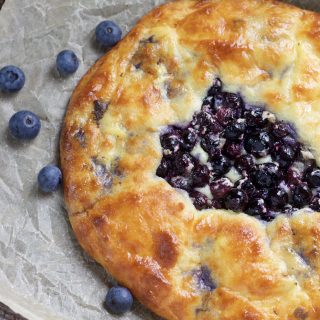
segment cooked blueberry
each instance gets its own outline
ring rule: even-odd
[[[310,189],[307,184],[303,183],[294,188],[293,190],[292,197],[292,201],[293,205],[297,207],[297,208],[301,208],[307,205],[310,201],[312,197],[312,193]]]
[[[208,134],[202,138],[200,144],[203,149],[211,156],[215,154],[218,147],[219,147],[220,143],[220,139],[219,135],[212,133],[210,133]]]
[[[189,193],[190,197],[193,201],[193,203],[195,207],[197,210],[201,210],[211,208],[212,205],[210,200],[207,196],[200,192],[196,191],[193,191]]]
[[[246,124],[244,120],[245,119],[239,119],[235,121],[232,124],[225,128],[224,133],[225,138],[233,141],[237,141],[238,139],[242,137],[243,133],[245,132]]]
[[[9,130],[12,135],[13,136],[18,139],[23,139],[28,140],[33,139],[38,135],[41,128],[41,123],[37,115],[36,116],[33,112],[27,111],[19,111],[12,116],[9,121]]]
[[[245,179],[238,180],[234,186],[243,191],[250,197],[256,192],[256,189],[254,185],[251,181],[251,180],[247,178],[243,178]]]
[[[232,159],[239,157],[241,155],[243,146],[242,145],[241,143],[237,142],[232,142],[228,141],[224,144],[223,149],[223,154]]]
[[[253,198],[261,198],[265,200],[267,200],[269,196],[270,190],[271,189],[266,188],[262,188],[257,190],[255,190],[252,195]]]
[[[233,185],[231,181],[227,178],[221,178],[213,181],[210,185],[210,187],[211,193],[214,199],[223,199],[230,191],[233,187]]]
[[[192,128],[186,128],[182,134],[182,145],[183,149],[187,151],[191,151],[193,149],[197,142],[198,138],[197,131]]]
[[[161,136],[160,141],[163,148],[163,149],[168,150],[172,152],[176,152],[180,149],[181,141],[180,137],[176,135],[173,133],[166,133]]]
[[[250,201],[246,210],[246,214],[247,213],[252,216],[254,216],[265,215],[267,212],[266,203],[265,205],[265,200],[261,198],[255,198],[251,200]]]
[[[192,182],[194,187],[199,188],[206,186],[209,182],[210,176],[210,172],[207,166],[205,165],[197,165],[194,169],[192,173]]]
[[[269,188],[274,186],[278,184],[280,176],[279,171],[279,169],[277,165],[273,163],[265,163],[267,164],[263,164],[259,165],[252,175],[254,184],[258,187],[263,188]]]
[[[241,97],[237,94],[228,92],[229,93],[225,93],[225,97],[226,103],[229,107],[237,109],[241,109],[243,105],[243,102]]]
[[[266,221],[269,222],[275,219],[278,215],[278,213],[274,211],[268,210],[267,212],[260,215],[261,219]]]
[[[280,142],[278,142],[273,145],[272,152],[272,156],[273,160],[279,163],[280,167],[285,168],[291,165],[295,159],[296,155],[296,150],[290,146],[284,144]]]
[[[221,92],[222,88],[222,81],[218,78],[217,77],[214,81],[214,82],[211,88],[209,89],[208,94],[209,96],[213,96],[218,93]]]
[[[25,76],[23,71],[19,68],[15,66],[10,65],[3,67],[0,71],[0,89],[2,92],[11,93],[16,92],[22,89],[25,83]]]
[[[283,138],[287,136],[288,135],[296,136],[295,130],[293,129],[291,125],[283,121],[279,121],[275,123],[274,122],[272,129],[272,134],[279,138]]]
[[[250,171],[254,169],[256,163],[255,159],[252,155],[248,154],[244,154],[246,155],[242,155],[235,160],[235,167],[241,172],[245,171],[246,172]]]
[[[269,195],[268,202],[269,206],[273,209],[280,209],[284,207],[288,202],[289,198],[288,194],[286,190],[280,187],[273,188]]]
[[[44,192],[49,193],[57,190],[62,178],[62,176],[61,172],[59,168],[53,165],[49,165],[41,169],[38,175],[38,185],[40,189]]]
[[[287,170],[286,177],[287,182],[290,186],[297,185],[302,182],[301,181],[303,177],[302,178],[302,174],[297,168],[293,167],[291,167]]]
[[[199,132],[203,136],[208,133],[218,133],[222,131],[222,128],[216,117],[214,115],[207,111],[201,111],[201,112],[197,114],[196,118],[193,120],[194,126]]]
[[[133,298],[131,292],[126,288],[118,286],[114,287],[112,287],[108,292],[105,299],[105,306],[107,310],[114,314],[122,314],[128,311],[132,308],[133,300]]]
[[[169,179],[169,183],[170,183],[172,187],[181,189],[185,190],[189,190],[191,186],[190,180],[188,178],[181,176],[177,176]]]
[[[307,176],[309,173],[317,168],[317,165],[315,159],[308,159],[304,161],[304,174]]]
[[[247,152],[254,155],[255,156],[259,157],[263,157],[267,155],[269,151],[270,145],[270,137],[268,133],[264,131],[260,132],[258,132],[254,134],[250,134],[246,135],[244,142],[244,147]]]
[[[289,215],[291,215],[294,210],[295,209],[291,206],[293,205],[287,204],[286,204],[281,211],[282,211],[282,213]]]
[[[218,122],[224,126],[228,124],[232,121],[240,117],[241,117],[241,109],[239,108],[237,109],[229,107],[223,107],[219,108],[216,114]]]
[[[211,276],[211,270],[206,266],[201,266],[200,270],[196,270],[195,274],[197,281],[198,286],[200,290],[211,291],[213,291],[216,287],[216,285],[213,280]]]
[[[229,159],[222,155],[218,155],[213,158],[210,161],[214,175],[219,176],[224,174],[228,172],[230,169],[232,165],[231,161]]]
[[[246,193],[238,189],[235,188],[231,190],[226,197],[224,202],[226,209],[231,210],[236,212],[243,211],[247,204],[248,200]]]
[[[263,110],[260,108],[254,108],[254,107],[247,111],[246,110],[244,114],[246,121],[247,125],[251,127],[260,127],[264,126],[267,122],[267,121],[263,116]]]
[[[156,172],[157,176],[164,178],[168,175],[170,170],[172,167],[172,162],[167,159],[163,158],[162,158],[161,162]]]
[[[179,174],[184,175],[188,173],[190,173],[194,166],[195,161],[194,160],[194,159],[190,154],[186,153],[177,153],[175,157],[174,164],[175,162],[175,172]]]
[[[312,200],[310,206],[311,209],[315,211],[320,212],[320,197],[319,195],[315,195]]]
[[[220,93],[217,93],[212,100],[210,104],[211,106],[215,112],[219,110],[219,109],[225,105],[225,103],[224,94]]]
[[[288,135],[289,136],[286,136],[281,140],[283,144],[287,145],[291,147],[297,152],[300,146],[300,145],[296,138],[292,136]]]
[[[69,50],[62,50],[57,56],[56,61],[56,65],[57,69],[61,76],[72,74],[76,72],[79,66],[79,60],[75,53],[73,51]]]
[[[320,187],[320,169],[316,169],[307,174],[307,180],[310,185],[315,188]]]
[[[113,46],[121,40],[122,35],[122,31],[119,26],[112,21],[107,20],[100,23],[99,23],[97,27],[96,26],[95,34],[97,42],[104,47],[111,47]]]

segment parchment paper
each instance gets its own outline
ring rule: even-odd
[[[83,319],[88,320],[117,319],[106,312],[101,306],[108,287],[113,281],[102,268],[85,255],[77,243],[68,222],[61,192],[43,196],[38,190],[35,182],[38,171],[47,163],[57,163],[59,132],[68,101],[74,87],[81,77],[102,53],[94,44],[93,35],[95,26],[101,21],[107,18],[116,21],[126,34],[140,16],[165,0],[6,0],[0,14],[0,67],[9,64],[20,66],[26,73],[26,85],[21,92],[12,96],[0,95],[0,286],[0,300],[30,319]],[[42,122],[41,134],[31,143],[20,143],[10,138],[7,132],[7,123],[12,113],[26,108],[40,115]],[[66,79],[59,78],[54,70],[55,58],[57,53],[66,48],[74,50],[82,61],[77,74]],[[121,319],[157,319],[136,302],[132,311]],[[292,1],[311,9],[320,9],[318,0]]]

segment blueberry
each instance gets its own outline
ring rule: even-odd
[[[193,186],[198,188],[205,187],[209,182],[210,176],[210,172],[207,166],[205,165],[197,165],[194,169],[192,173],[192,182]]]
[[[0,90],[7,93],[11,93],[16,92],[22,89],[25,83],[25,76],[23,71],[19,68],[15,66],[10,65],[3,67],[0,71]]]
[[[279,121],[275,123],[274,123],[272,127],[272,134],[278,138],[283,138],[289,135],[296,136],[296,133],[294,129],[290,124],[283,121]]]
[[[259,165],[256,170],[252,173],[253,179],[254,184],[258,187],[261,188],[269,188],[274,186],[278,184],[280,176],[279,170],[277,165],[273,163],[267,163],[265,164]]]
[[[252,216],[254,216],[265,215],[267,212],[266,203],[265,205],[265,200],[261,198],[255,198],[250,201],[246,210],[246,213]]]
[[[41,169],[38,175],[38,183],[39,187],[42,191],[47,193],[52,192],[57,190],[62,178],[62,176],[61,172],[59,168],[53,165],[49,165]]]
[[[242,137],[243,133],[245,132],[246,126],[244,119],[238,119],[229,126],[225,128],[224,133],[225,138],[233,141],[237,141],[238,139]]]
[[[175,172],[180,175],[184,175],[188,173],[190,173],[194,166],[195,161],[194,160],[194,159],[190,154],[186,153],[178,153],[176,156],[174,161],[175,165]]]
[[[213,174],[217,176],[220,176],[228,172],[230,169],[232,165],[231,161],[229,159],[222,155],[218,155],[216,156],[210,160],[211,166],[212,166]]]
[[[193,201],[193,203],[197,210],[201,210],[211,208],[212,206],[210,201],[209,198],[202,193],[197,191],[193,191],[189,193],[190,197]]]
[[[216,78],[213,83],[212,87],[209,89],[208,94],[209,96],[213,96],[218,93],[221,92],[222,88],[222,81],[218,78]]]
[[[108,310],[109,311],[114,314],[120,314],[124,313],[128,311],[132,308],[133,300],[133,298],[131,292],[126,288],[118,286],[111,288],[108,292],[105,299],[105,306]]]
[[[310,206],[311,209],[315,211],[320,212],[320,197],[319,195],[315,195],[312,200]]]
[[[219,110],[221,107],[225,105],[225,101],[224,96],[222,93],[217,93],[214,97],[210,103],[210,104],[212,108],[215,112]]]
[[[289,204],[286,204],[282,210],[282,213],[289,215],[291,215],[295,209],[296,208],[291,207],[293,206]]]
[[[209,132],[214,133],[218,133],[222,131],[222,127],[219,123],[217,119],[212,113],[205,109],[196,115],[192,123],[194,127],[198,129],[200,134],[203,136]]]
[[[228,209],[236,212],[243,211],[247,204],[248,200],[246,193],[238,189],[235,188],[231,190],[226,197],[224,202],[226,209]]]
[[[19,139],[24,139],[28,140],[33,139],[37,136],[40,130],[41,126],[40,120],[39,120],[38,116],[33,113],[34,112],[26,111],[19,111],[12,116],[9,121],[9,130],[11,134],[15,137]]]
[[[264,131],[260,132],[258,132],[254,134],[250,134],[246,135],[244,142],[244,147],[245,149],[248,153],[258,157],[263,157],[267,155],[269,151],[270,145],[270,137],[268,133]]]
[[[292,197],[292,201],[293,205],[297,207],[297,208],[301,208],[307,205],[310,201],[312,197],[312,193],[307,184],[303,183],[294,188],[293,190]]]
[[[187,151],[191,151],[194,147],[196,144],[198,140],[198,136],[196,131],[192,128],[187,128],[182,134],[182,145],[183,149]]]
[[[270,189],[266,188],[260,188],[262,189],[255,190],[252,195],[253,198],[263,198],[261,199],[267,200],[269,196],[270,192]]]
[[[226,92],[225,95],[225,100],[227,105],[232,108],[237,109],[242,109],[243,105],[243,103],[242,99],[239,95],[234,93]]]
[[[254,157],[253,156],[249,154],[244,154],[246,155],[242,155],[235,160],[235,167],[241,172],[248,172],[254,169],[255,167],[256,162]]]
[[[253,107],[244,113],[244,117],[245,115],[247,125],[253,127],[260,127],[264,126],[267,122],[267,120],[263,118],[263,111],[261,108],[257,108]]]
[[[212,155],[216,154],[217,148],[218,148],[220,144],[220,140],[219,135],[212,133],[210,133],[208,134],[202,138],[200,144],[203,149],[210,155],[212,156]]]
[[[247,178],[243,178],[245,179],[238,180],[234,186],[243,191],[250,197],[256,192],[256,189],[253,183]]]
[[[233,185],[231,181],[227,178],[219,178],[221,179],[214,180],[210,185],[210,187],[211,193],[214,199],[223,199],[230,191],[233,187]]]
[[[172,163],[168,159],[162,158],[161,162],[156,172],[157,176],[162,177],[160,178],[165,178],[169,173],[172,167]]]
[[[310,185],[315,188],[320,187],[320,169],[318,169],[311,171],[307,176],[307,180]]]
[[[223,154],[232,159],[234,159],[240,156],[242,152],[242,144],[238,142],[232,142],[228,141],[224,144],[223,149]]]
[[[269,222],[275,219],[278,215],[278,213],[274,211],[268,210],[267,212],[260,215],[262,220],[264,220],[268,222]]]
[[[291,186],[297,185],[302,182],[301,181],[303,177],[302,178],[302,174],[297,168],[293,167],[290,167],[287,171],[286,175],[286,179],[287,183]]]
[[[178,151],[182,142],[180,137],[177,135],[173,133],[168,133],[161,135],[160,141],[163,148],[164,149],[166,150],[174,153]]]
[[[97,42],[104,47],[111,47],[118,43],[121,39],[122,35],[122,31],[118,25],[112,21],[107,20],[100,22],[96,28],[95,33]]]
[[[276,210],[276,209],[280,210],[282,208],[288,203],[289,197],[287,191],[280,187],[276,187],[278,188],[275,188],[270,192],[268,200],[268,203],[271,208]]]
[[[307,177],[309,173],[317,168],[317,165],[315,159],[308,159],[303,161],[304,165],[304,173]]]
[[[241,110],[240,108],[236,109],[229,107],[223,107],[219,108],[216,114],[217,118],[217,119],[221,125],[225,126],[231,122],[231,121],[241,117]]]
[[[191,183],[189,179],[185,177],[181,176],[175,176],[177,177],[172,177],[169,179],[169,183],[170,183],[172,187],[181,189],[185,190],[189,190],[191,187]]]
[[[56,66],[59,73],[64,76],[67,75],[72,74],[76,72],[79,66],[79,60],[74,52],[70,50],[63,50],[57,55],[56,62]]]
[[[280,142],[278,142],[273,145],[272,152],[272,156],[273,160],[279,163],[280,167],[285,168],[286,168],[291,165],[294,160],[295,160],[296,154],[296,150],[292,147],[288,145],[284,144]]]

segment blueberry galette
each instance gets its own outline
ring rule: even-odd
[[[61,158],[64,177],[65,198],[72,226],[83,248],[121,283],[129,288],[139,300],[156,313],[167,319],[232,320],[320,320],[320,122],[320,15],[271,0],[181,0],[169,3],[152,11],[112,50],[95,64],[79,84],[71,99],[61,138]]]

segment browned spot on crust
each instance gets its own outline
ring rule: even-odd
[[[155,258],[162,267],[167,268],[171,268],[175,265],[178,256],[177,243],[175,236],[167,232],[160,232],[156,234],[155,234],[153,238],[154,242],[154,252]]]
[[[295,318],[301,320],[306,320],[308,317],[308,312],[306,312],[304,308],[300,307],[299,307],[295,309],[294,314]]]
[[[143,97],[143,104],[147,107],[151,109],[156,108],[161,102],[161,94],[160,90],[156,88],[153,85],[148,88]]]

